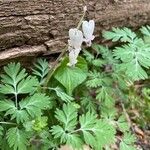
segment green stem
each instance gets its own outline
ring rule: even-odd
[[[63,56],[67,50],[68,46],[66,46],[61,53],[54,63],[52,67],[48,73],[47,77],[44,84],[44,87],[47,87],[48,83],[50,80],[56,69],[58,68],[60,59],[62,58],[60,57],[64,57]]]
[[[69,133],[71,134],[81,131],[82,131],[81,128],[78,129],[71,132]]]
[[[44,87],[47,87],[50,80],[55,71],[59,66],[59,62],[62,57],[63,57],[66,52],[68,48],[68,44],[62,51],[61,53],[54,63],[52,67],[48,73],[47,77],[44,84]],[[78,24],[77,29],[79,29],[82,24],[82,22],[85,16],[86,12],[85,10]]]
[[[15,94],[15,105],[17,109],[18,107],[18,101],[17,94]]]
[[[0,124],[4,124],[11,125],[18,125],[16,123],[8,122],[0,122]]]

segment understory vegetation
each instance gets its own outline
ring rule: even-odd
[[[64,49],[52,67],[46,59],[39,58],[28,71],[22,67],[20,63],[12,62],[3,67],[3,71],[0,75],[0,150],[57,150],[63,145],[67,145],[76,150],[82,150],[84,145],[94,150],[113,150],[113,145],[116,143],[120,150],[136,150],[137,146],[136,142],[137,138],[134,131],[132,122],[136,123],[140,128],[147,128],[150,120],[150,88],[149,83],[150,69],[150,26],[142,27],[139,31],[134,32],[128,28],[113,28],[112,31],[106,31],[102,34],[104,39],[112,42],[110,47],[90,42],[94,39],[93,33],[95,24],[93,20],[87,21],[83,21],[86,10],[84,7],[84,14],[77,28],[69,30],[68,55]],[[88,47],[81,48],[82,42],[86,43]],[[136,110],[137,115],[133,118],[130,117],[136,114],[132,112]],[[82,24],[83,34],[79,29]],[[78,56],[80,52],[80,50],[82,55]]]

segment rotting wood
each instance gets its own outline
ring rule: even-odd
[[[135,29],[143,25],[150,23],[150,1],[148,0],[91,0],[43,0],[1,0],[0,3],[0,51],[8,51],[8,57],[0,55],[0,61],[6,59],[11,58],[12,56],[9,55],[9,49],[16,47],[16,50],[25,45],[31,46],[31,51],[34,55],[34,51],[32,50],[32,46],[37,45],[44,45],[49,50],[54,52],[58,50],[59,52],[67,42],[68,29],[76,26],[82,14],[83,6],[87,5],[88,11],[86,19],[94,19],[96,22],[96,28],[95,33],[98,37],[102,31],[102,30],[106,30],[112,27],[119,27],[123,26],[132,27]],[[14,55],[13,57],[17,57],[18,53],[16,51],[16,56]],[[25,56],[23,52],[19,54]]]

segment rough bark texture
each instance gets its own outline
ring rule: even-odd
[[[150,0],[1,0],[0,3],[0,51],[5,51],[6,55],[10,52],[12,48],[17,47],[17,52],[20,46],[25,48],[23,50],[30,47],[30,54],[36,50],[34,46],[32,50],[32,46],[38,45],[38,46],[42,45],[43,50],[37,46],[37,53],[40,54],[46,49],[52,51],[61,51],[67,41],[68,30],[72,27],[76,26],[82,14],[82,10],[83,6],[87,5],[88,9],[87,19],[95,19],[96,23],[96,29],[95,33],[98,37],[102,30],[109,29],[115,26],[125,26],[132,27],[136,28],[142,25],[150,23]],[[3,60],[4,52],[0,52],[0,60]],[[18,56],[15,51],[11,56],[13,58]],[[21,47],[19,56],[24,55]]]

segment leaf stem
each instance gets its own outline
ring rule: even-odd
[[[69,133],[71,134],[81,131],[82,131],[80,127],[79,129],[77,129]]]
[[[128,123],[128,125],[131,129],[134,134],[134,130],[131,119],[130,120],[129,114],[128,114],[123,102],[123,98],[124,99],[121,93],[120,92],[120,91],[117,87],[118,93],[119,94],[121,98],[119,99],[123,112]]]
[[[15,105],[17,109],[18,107],[18,98],[16,92],[15,94]]]
[[[44,87],[47,87],[48,85],[48,83],[50,80],[55,71],[59,66],[59,62],[62,57],[63,57],[66,52],[68,48],[68,43],[65,48],[64,48],[59,56],[54,63],[52,67],[49,71],[46,79],[44,85]],[[82,24],[82,22],[85,16],[86,12],[87,11],[84,11],[82,16],[78,24],[77,29],[79,29]]]
[[[0,124],[4,124],[11,125],[18,125],[16,123],[8,122],[0,122]]]

